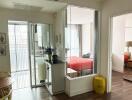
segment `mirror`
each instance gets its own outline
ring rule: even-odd
[[[32,47],[32,54],[35,48],[35,56],[41,57],[39,56],[44,56],[44,49],[49,47],[53,47],[53,43],[52,45],[53,41],[53,25],[51,24],[44,24],[36,23],[32,23],[32,26],[34,27],[32,27],[34,31],[34,33],[32,33],[32,43],[31,41]],[[33,42],[34,40],[34,44]]]
[[[35,41],[36,41],[39,48],[53,47],[51,46],[53,46],[52,44],[53,40],[52,42],[53,34],[53,27],[52,26],[54,25],[48,24],[35,24]]]

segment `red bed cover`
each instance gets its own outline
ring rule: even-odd
[[[84,58],[78,57],[72,56],[74,57],[69,57],[67,63],[68,61],[68,67],[69,67],[77,71],[79,71],[87,69],[92,69],[93,67],[93,59],[88,58]]]

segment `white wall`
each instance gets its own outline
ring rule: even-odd
[[[132,5],[131,7],[132,1],[130,0],[106,0],[102,9],[102,16],[101,31],[101,74],[107,77],[108,84],[107,89],[108,92],[111,91],[111,74],[110,74],[112,69],[110,68],[112,68],[111,63],[111,52],[109,52],[113,50],[110,49],[111,45],[111,34],[109,34],[110,32],[109,33],[110,29],[110,18],[113,16],[115,16],[127,13],[132,12]]]
[[[42,12],[38,12],[34,11],[36,12],[31,11],[17,10],[13,9],[15,10],[11,9],[6,9],[0,8],[0,12],[1,18],[5,18],[7,21],[10,20],[14,20],[27,21],[35,23],[44,23],[53,24],[53,14],[52,13]]]
[[[0,32],[3,32],[7,34],[7,40],[8,40],[8,20],[15,20],[26,21],[33,22],[42,23],[46,23],[53,24],[53,15],[49,13],[45,13],[33,12],[18,10],[13,10],[5,9],[1,8],[0,11]],[[10,63],[9,48],[8,41],[7,41],[6,50],[7,50],[6,55],[7,56],[0,56],[0,73],[1,71],[4,72],[2,71],[6,72],[10,72]]]
[[[6,45],[6,56],[0,56],[0,72],[8,72],[9,71],[10,73],[10,61],[9,56],[10,58],[9,53],[9,47],[10,46]],[[0,16],[0,24],[1,22],[0,27],[0,32],[2,32],[6,33],[6,39],[8,40],[8,34],[7,35],[8,31],[8,26],[7,28],[8,23],[9,22],[7,22],[5,17],[1,17],[1,14]],[[6,40],[6,44],[8,44],[8,41],[7,41]]]
[[[65,21],[66,16],[65,18],[66,14],[65,16],[66,13],[64,12],[67,10],[63,9],[59,11],[55,14],[55,20],[54,18],[55,24],[54,28],[55,26],[55,41],[54,41],[56,48],[57,55],[59,56],[59,59],[63,61],[65,58],[65,45],[64,36],[65,28],[66,22],[65,24],[66,19]]]
[[[119,17],[115,17],[113,18],[112,29],[113,29],[112,32],[113,33],[112,36],[112,69],[115,71],[122,72],[123,74],[124,69],[123,71],[124,67],[124,54],[125,40],[125,16],[117,16]]]
[[[101,0],[67,0],[69,1],[65,0],[60,0],[58,1],[64,2],[68,2],[68,5],[74,5],[78,6],[91,8],[99,10],[101,10],[102,2],[99,1]]]

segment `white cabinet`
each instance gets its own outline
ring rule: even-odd
[[[53,95],[64,92],[65,82],[65,64],[66,63],[62,62],[56,64],[52,64],[46,61],[45,60],[46,66],[46,86],[49,92]]]

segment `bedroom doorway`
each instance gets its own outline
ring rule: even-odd
[[[123,85],[127,90],[127,85],[124,86],[123,83],[124,84],[130,84],[130,81],[132,81],[132,50],[132,19],[131,20],[132,15],[131,13],[129,14],[122,15],[114,17],[113,17],[111,21],[112,21],[111,26],[112,26],[111,29],[112,36],[111,47],[111,56],[110,60],[111,58],[112,75],[112,92],[117,92],[115,86],[119,86]]]
[[[13,89],[18,89],[30,87],[30,79],[29,62],[28,45],[28,23],[24,21],[8,21],[8,25],[9,41],[10,55],[11,71],[11,75],[14,82],[13,85]]]

